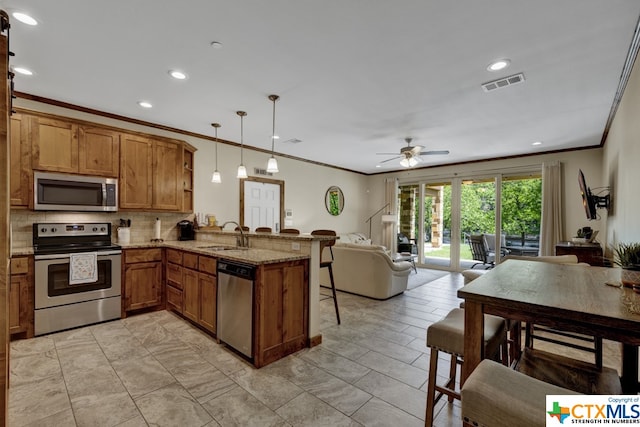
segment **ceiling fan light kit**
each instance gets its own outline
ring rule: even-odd
[[[422,151],[424,147],[418,145],[416,146],[410,146],[413,138],[407,137],[403,140],[407,143],[407,147],[402,147],[399,154],[395,157],[381,161],[377,167],[383,164],[400,158],[400,166],[407,168],[413,167],[422,161],[421,155],[445,155],[449,154],[449,150],[435,150],[423,152]],[[378,153],[376,154],[388,155],[392,155],[396,153]]]

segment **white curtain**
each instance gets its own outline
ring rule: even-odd
[[[396,231],[397,223],[397,218],[395,222],[382,223],[382,245],[386,247],[390,251],[392,255],[396,253],[397,249],[397,235]],[[398,183],[396,178],[385,178],[385,203],[389,203],[388,212],[393,215],[397,215],[397,193]]]
[[[561,179],[561,164],[559,161],[543,162],[542,169],[542,208],[540,240],[540,256],[555,255],[555,245],[562,240],[564,233],[562,224],[561,211],[562,193],[561,188],[562,184]]]

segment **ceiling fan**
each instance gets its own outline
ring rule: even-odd
[[[412,138],[408,137],[404,139],[407,144],[407,147],[402,147],[399,154],[395,157],[381,161],[379,164],[381,164],[401,158],[400,165],[406,168],[412,167],[422,161],[420,155],[445,155],[449,154],[449,150],[434,150],[422,152],[423,147],[418,145],[414,146],[411,146]],[[393,155],[398,153],[375,153],[379,155]]]

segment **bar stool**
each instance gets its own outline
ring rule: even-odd
[[[272,232],[272,228],[270,227],[257,227],[255,230],[255,232],[260,233],[270,233]]]
[[[434,407],[443,395],[447,394],[449,402],[453,402],[454,398],[460,400],[460,392],[456,391],[457,364],[463,364],[464,340],[464,309],[454,308],[443,319],[429,326],[427,330],[427,345],[431,351],[427,393],[427,403],[425,423],[425,427],[431,427],[433,422]],[[508,364],[505,319],[496,316],[485,315],[484,320],[485,353],[490,356],[497,355],[501,349],[502,364]],[[440,351],[451,354],[449,378],[443,385],[436,384],[438,360],[438,355]]]
[[[280,234],[287,234],[298,235],[300,234],[300,230],[292,228],[284,228],[280,230]]]
[[[335,243],[335,239],[330,240],[320,241],[320,268],[328,268],[329,275],[331,284],[332,296],[322,295],[327,298],[333,298],[337,320],[337,323],[340,324],[340,318],[337,299],[332,266],[333,261],[334,257],[333,256],[332,247]],[[311,235],[336,236],[335,231],[331,230],[315,230],[311,232]],[[329,260],[323,260],[322,256],[324,251],[325,246],[329,248],[331,259]]]

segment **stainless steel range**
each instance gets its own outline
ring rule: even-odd
[[[111,223],[33,223],[33,240],[35,267],[35,317],[34,322],[35,336],[62,330],[119,318],[121,314],[121,247],[111,243]],[[81,273],[90,272],[84,277],[77,272]],[[78,266],[75,262],[79,260],[83,263]]]

